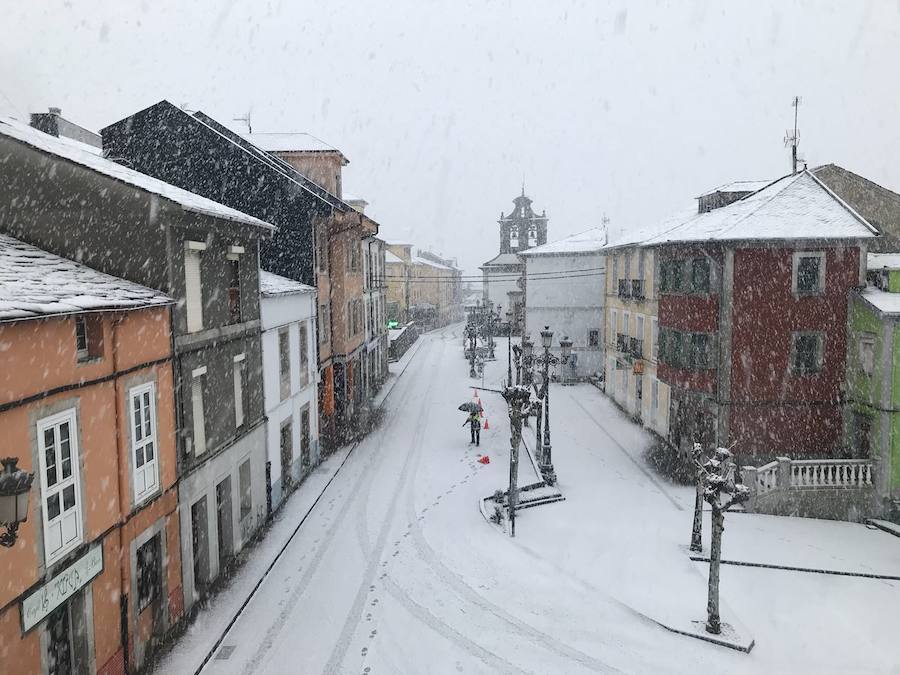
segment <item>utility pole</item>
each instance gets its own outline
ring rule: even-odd
[[[788,130],[785,135],[785,145],[790,145],[792,150],[792,175],[797,174],[797,166],[798,160],[797,153],[797,149],[799,141],[798,118],[798,112],[799,106],[802,101],[802,97],[796,96],[792,100],[792,105],[795,109],[793,130]]]

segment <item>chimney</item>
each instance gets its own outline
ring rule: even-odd
[[[49,114],[57,116],[61,116],[61,112],[62,112],[60,107],[59,107],[52,106],[48,108],[49,112]]]

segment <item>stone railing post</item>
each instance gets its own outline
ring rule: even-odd
[[[779,490],[789,490],[791,487],[791,474],[792,460],[787,457],[777,457],[776,459],[778,463],[777,480],[777,486]]]
[[[755,506],[755,502],[758,492],[758,471],[756,466],[745,466],[741,468],[741,477],[743,485],[748,488],[749,494],[748,500],[745,503],[745,511],[753,511]]]

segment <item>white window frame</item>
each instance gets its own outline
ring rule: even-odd
[[[616,309],[610,309],[611,317],[610,326],[611,330],[610,341],[611,344],[616,344],[617,337],[618,331],[618,313]]]
[[[630,311],[623,311],[623,327],[622,334],[627,337],[631,337],[630,330]]]
[[[310,328],[308,320],[298,323],[298,348],[300,360],[299,361],[299,385],[301,388],[306,387],[309,383],[309,361]],[[304,335],[305,337],[305,345],[304,342]]]
[[[290,332],[289,327],[283,327],[277,332],[278,355],[279,379],[279,400],[283,401],[289,398],[291,394],[291,363]]]
[[[150,382],[129,389],[129,424],[131,440],[131,450],[134,498],[135,505],[140,504],[152,495],[158,492],[160,487],[159,474],[159,448],[157,428],[156,393],[155,383]],[[134,402],[136,397],[140,400],[144,395],[148,395],[148,409],[146,413],[141,405],[141,419],[140,424],[144,429],[142,438],[138,439],[137,434],[140,430],[135,427],[135,416],[136,412]],[[153,460],[146,461],[146,447],[151,444],[153,448]],[[138,450],[144,459],[142,465],[138,466]],[[146,434],[146,426],[148,422],[150,426],[150,433]]]
[[[50,566],[82,543],[84,530],[83,521],[83,510],[80,480],[80,454],[79,450],[77,416],[75,408],[71,408],[62,412],[45,417],[37,421],[36,425],[40,474],[42,524],[43,524],[45,565]],[[75,504],[74,502],[75,535],[67,541],[63,541],[62,527],[65,515],[63,491],[70,486],[74,488]],[[44,444],[45,431],[54,429],[54,460],[57,471],[57,481],[52,487],[47,485],[47,466]],[[71,474],[68,478],[62,478],[62,466],[60,445],[58,441],[58,428],[65,423],[69,423],[69,438]],[[47,501],[54,495],[60,500],[60,514],[51,521],[48,517]],[[60,546],[53,551],[49,550],[49,539],[52,530],[58,526],[60,531]]]
[[[651,317],[651,349],[650,351],[653,362],[658,360],[658,338],[659,334],[658,317]]]
[[[206,445],[205,422],[205,406],[203,380],[207,372],[206,366],[202,366],[192,371],[191,393],[192,407],[193,447],[194,455],[197,456],[204,454],[207,449]]]
[[[240,428],[244,423],[245,419],[244,400],[243,396],[244,388],[244,370],[245,354],[241,353],[233,357],[233,376],[234,398],[235,420],[235,427]]]
[[[867,376],[871,376],[874,372],[876,344],[876,335],[873,333],[864,333],[859,336],[857,345],[859,361],[861,369]],[[870,350],[868,356],[864,352],[864,347]],[[872,359],[868,362],[869,357]]]
[[[185,306],[187,333],[202,331],[204,325],[203,318],[202,266],[202,254],[206,249],[206,243],[193,241],[186,241],[184,253],[185,287]],[[195,260],[197,267],[197,282],[196,291],[192,289],[188,272],[189,262]]]
[[[797,297],[801,297],[816,296],[824,294],[825,290],[826,270],[826,259],[825,252],[821,251],[798,251],[793,253],[792,264],[792,293]],[[799,263],[802,258],[819,258],[819,271],[818,288],[813,292],[804,291],[800,292],[798,289],[798,277]]]

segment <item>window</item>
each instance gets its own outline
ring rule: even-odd
[[[588,336],[588,347],[598,347],[600,344],[600,333],[599,329],[590,329]]]
[[[318,239],[318,268],[320,272],[327,273],[328,269],[328,236],[323,232],[319,232]]]
[[[628,336],[630,335],[630,315],[627,311],[623,313],[623,322],[622,331],[623,335]]]
[[[241,306],[240,283],[240,264],[238,259],[228,259],[228,266],[229,283],[228,290],[229,314],[229,323],[233,324],[241,322]]]
[[[240,519],[242,521],[250,515],[252,511],[251,469],[249,458],[241,464],[239,468],[240,504]]]
[[[693,260],[691,264],[691,292],[696,293],[708,293],[710,289],[710,261],[706,258],[699,258]]]
[[[654,361],[658,359],[658,353],[659,347],[658,343],[659,339],[659,334],[658,319],[654,316],[651,320],[651,354]]]
[[[137,579],[138,611],[143,610],[152,603],[160,596],[161,576],[161,549],[160,535],[156,534],[145,543],[137,549]]]
[[[319,320],[318,322],[320,343],[325,343],[329,342],[330,330],[330,307],[326,304],[321,304],[319,311]]]
[[[690,344],[685,365],[689,368],[699,370],[704,370],[708,368],[709,356],[709,335],[700,333],[690,334]]]
[[[813,295],[821,293],[824,289],[824,273],[825,261],[823,253],[795,253],[793,260],[793,292],[798,295]]]
[[[359,242],[351,240],[348,246],[348,270],[352,272],[356,272],[360,271],[361,255],[361,245]]]
[[[201,278],[201,253],[206,247],[204,243],[189,241],[185,243],[184,265],[185,269],[185,303],[188,332],[195,332],[203,329],[202,287]]]
[[[191,390],[193,435],[194,454],[198,456],[203,454],[206,450],[204,395],[203,383],[206,372],[206,366],[195,369],[192,373]]]
[[[82,542],[82,507],[81,503],[76,414],[74,408],[64,412],[44,418],[37,423],[37,438],[40,445],[39,452],[45,557],[45,564],[50,565]]]
[[[289,397],[291,389],[290,376],[290,362],[289,331],[286,327],[279,331],[278,337],[279,343],[279,361],[280,383],[280,395],[282,401]]]
[[[134,499],[136,505],[155,492],[159,486],[157,451],[157,441],[155,399],[155,387],[153,382],[130,389],[129,395],[130,407],[132,456],[133,464]]]
[[[102,318],[95,316],[80,316],[75,319],[75,330],[76,358],[79,363],[101,358],[103,353],[103,327]]]
[[[651,421],[655,421],[656,416],[659,406],[659,383],[655,376],[652,380],[651,389],[651,404],[650,413]]]
[[[791,369],[794,374],[799,375],[816,373],[821,370],[822,362],[822,337],[820,333],[806,332],[793,333],[793,342],[791,354]]]
[[[612,256],[612,269],[611,282],[613,285],[613,290],[615,293],[618,280],[618,256]]]
[[[679,367],[682,365],[682,350],[683,346],[682,341],[682,333],[675,331],[671,331],[669,334],[669,349],[667,362],[672,366]]]
[[[244,386],[245,368],[245,355],[242,353],[233,357],[233,378],[234,398],[235,420],[235,427],[239,428],[244,424],[245,418]]]
[[[612,311],[611,309],[610,332],[610,340],[611,342],[616,339],[617,329],[617,312],[614,308]]]
[[[301,447],[301,464],[304,470],[308,469],[311,463],[310,442],[310,413],[308,405],[301,410],[301,435],[300,439]]]
[[[860,336],[858,343],[859,359],[861,368],[865,374],[871,376],[874,371],[875,349],[875,335],[871,333],[867,333]]]
[[[301,388],[307,386],[309,382],[309,353],[308,326],[306,322],[302,322],[299,327],[300,384]]]

